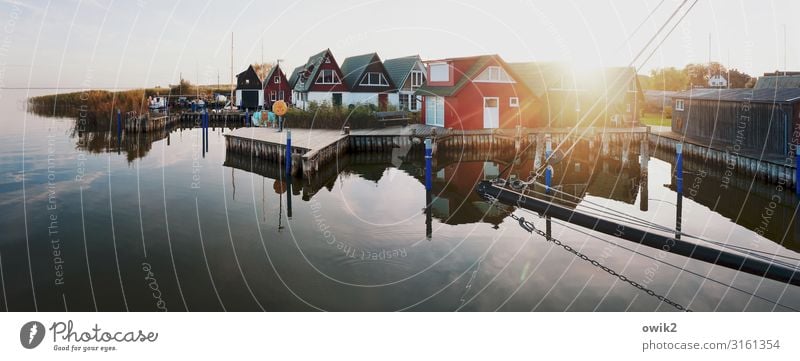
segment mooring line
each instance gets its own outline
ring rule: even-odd
[[[601,269],[607,273],[661,301],[668,304],[681,311],[692,311],[687,308],[670,299],[663,295],[658,294],[647,287],[621,274],[593,259],[588,257],[583,253],[575,249],[535,227],[533,223],[525,220],[524,217],[519,217],[512,213],[511,218],[519,222],[520,227],[530,233],[535,233],[545,238],[545,240],[561,247],[565,250],[579,258]]]
[[[691,274],[718,284],[738,291],[748,295],[773,304],[779,306],[786,308],[790,310],[800,312],[800,310],[780,303],[778,302],[734,286],[715,279],[675,265],[629,248],[625,246],[609,241],[598,236],[568,225],[562,222],[556,221],[552,221],[566,228],[580,233],[618,247],[636,254],[661,263],[681,271]]]

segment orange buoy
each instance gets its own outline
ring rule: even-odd
[[[282,116],[285,115],[288,110],[288,106],[287,105],[283,100],[279,100],[274,103],[272,107],[272,111],[278,116]]]

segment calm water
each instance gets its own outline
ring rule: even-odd
[[[492,207],[472,191],[476,181],[493,176],[510,164],[508,158],[484,159],[481,155],[439,156],[434,163],[432,192],[425,192],[423,158],[417,151],[348,156],[310,180],[282,181],[278,167],[224,154],[224,129],[211,129],[209,153],[202,157],[199,129],[174,130],[119,143],[114,134],[74,132],[74,120],[34,116],[19,106],[25,92],[4,91],[0,137],[0,255],[3,291],[0,310],[23,311],[186,311],[298,310],[535,311],[670,311],[674,309],[520,228],[509,216],[512,210]],[[612,245],[636,245],[555,221],[552,235],[607,266],[695,311],[788,310],[751,294],[800,309],[800,289],[645,248],[636,249],[651,259]],[[685,232],[760,250],[798,257],[800,230],[794,223],[794,195],[747,178],[726,179],[697,163],[687,162],[686,190],[682,225]],[[671,155],[657,152],[650,158],[647,181],[642,183],[637,151],[625,152],[617,146],[607,151],[583,143],[556,167],[556,181],[564,192],[581,197],[578,210],[598,204],[670,227],[675,226],[676,210]],[[513,164],[512,172],[522,176],[530,170],[532,160]],[[517,209],[515,213],[544,226],[539,218]],[[572,207],[567,196],[559,203]]]

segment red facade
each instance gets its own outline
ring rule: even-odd
[[[513,73],[505,63],[497,55],[489,55],[464,58],[448,59],[428,63],[428,83],[417,94],[423,96],[426,103],[434,96],[441,97],[444,101],[444,127],[449,128],[470,130],[492,128],[536,127],[540,125],[539,112],[541,105],[538,99]],[[449,80],[436,82],[431,80],[431,63],[448,64]],[[493,74],[499,74],[498,68],[505,73],[499,81],[481,79],[481,74],[493,66]],[[427,120],[428,106],[423,105],[422,118]]]
[[[289,104],[292,104],[292,89],[284,73],[278,64],[269,71],[269,73],[263,84],[264,94],[264,103],[268,109],[271,109],[273,103],[278,100],[282,100]]]
[[[338,64],[329,49],[327,50],[321,59],[317,60],[319,71],[308,69],[312,75],[313,73],[314,79],[306,80],[312,82],[308,92],[347,92],[348,89],[343,80],[344,77]],[[325,70],[332,70],[337,75],[338,79],[337,84],[318,84],[317,79]],[[318,66],[315,63],[314,66]]]

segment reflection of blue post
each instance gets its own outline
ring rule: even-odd
[[[683,165],[682,148],[682,144],[678,143],[680,144],[676,144],[676,157],[677,155],[676,164],[676,177],[677,193],[682,196],[683,190]]]
[[[286,155],[285,156],[286,174],[286,178],[287,184],[290,180],[291,175],[292,159],[292,154],[291,135],[291,131],[287,129]]]
[[[245,126],[248,127],[249,125],[250,120],[249,117],[249,110],[248,108],[245,112]]]
[[[205,139],[205,151],[208,152],[209,142],[209,138],[208,131],[210,120],[208,111],[207,110],[204,112],[205,122],[205,133],[204,131]]]
[[[117,131],[118,137],[120,136],[121,132],[121,111],[122,110],[118,109],[117,114],[116,121],[117,119]]]
[[[545,171],[545,184],[546,186],[545,191],[548,195],[550,193],[552,182],[553,169],[551,165],[547,165]]]
[[[287,175],[287,183],[286,181],[287,189],[287,219],[291,219],[292,217],[292,183],[289,177]]]
[[[796,165],[795,182],[795,186],[796,196],[800,197],[800,145],[798,145],[796,149],[795,156]]]
[[[432,141],[430,138],[426,138],[424,142],[425,146],[425,183],[427,191],[432,189]]]

